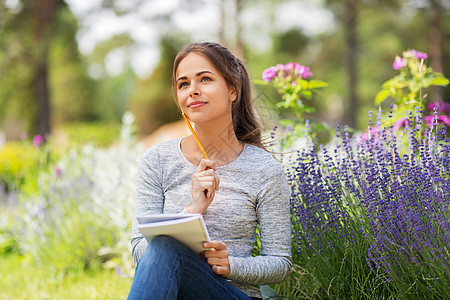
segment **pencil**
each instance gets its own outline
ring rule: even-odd
[[[194,130],[191,125],[189,120],[188,120],[186,115],[184,114],[186,113],[182,113],[182,115],[184,118],[189,128],[197,143],[205,158],[208,159],[209,159],[207,155],[198,138]]]

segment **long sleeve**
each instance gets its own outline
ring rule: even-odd
[[[138,167],[136,191],[137,192],[136,197],[135,211],[133,220],[131,246],[132,246],[132,255],[136,265],[148,244],[147,240],[143,236],[138,229],[136,216],[147,213],[163,213],[164,197],[162,183],[162,173],[160,170],[161,166],[158,152],[153,149],[149,149],[142,156]]]
[[[290,220],[289,189],[283,169],[279,162],[275,160],[271,154],[255,146],[246,144],[243,151],[237,159],[226,165],[218,167],[216,173],[220,180],[219,190],[215,194],[214,199],[204,213],[203,217],[211,239],[223,241],[227,245],[231,272],[228,278],[232,284],[252,297],[260,297],[259,285],[281,282],[289,273],[291,267],[290,256],[290,241],[291,235]],[[148,244],[137,227],[137,215],[149,213],[182,213],[191,200],[192,186],[191,177],[198,168],[185,158],[180,147],[181,139],[176,139],[155,146],[147,150],[142,156],[139,164],[137,178],[137,192],[131,242],[133,259],[137,264]],[[259,257],[253,257],[252,253],[257,225],[258,224],[262,247]]]
[[[288,276],[291,266],[290,255],[291,257],[290,246],[291,235],[290,222],[289,195],[289,190],[283,170],[280,166],[261,182],[258,198],[258,203],[256,208],[261,240],[261,251],[259,256],[253,257],[230,257],[230,264],[231,272],[228,279],[241,283],[256,285],[270,284],[280,282]]]

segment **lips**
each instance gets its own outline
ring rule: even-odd
[[[197,108],[203,106],[207,104],[207,102],[198,101],[194,101],[188,104],[188,108]]]

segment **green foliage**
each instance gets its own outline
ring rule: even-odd
[[[119,277],[115,270],[108,270],[86,271],[77,273],[70,276],[63,276],[47,265],[38,266],[31,261],[29,256],[22,256],[14,255],[0,256],[0,263],[2,270],[0,273],[0,290],[2,291],[0,299],[27,299],[31,300],[52,299],[77,299],[82,300],[93,299],[125,299],[131,287],[132,278]]]
[[[4,255],[16,253],[20,253],[20,249],[16,239],[15,233],[15,229],[13,224],[14,220],[14,216],[9,212],[9,210],[2,207],[0,214],[0,259]]]
[[[300,29],[296,28],[292,28],[285,32],[282,32],[274,37],[274,44],[273,49],[277,54],[277,59],[281,61],[290,61],[294,58],[298,58],[299,54],[303,53],[305,51],[309,41],[308,37],[306,37]]]
[[[117,265],[126,272],[130,273],[133,269],[129,243],[129,237],[135,190],[135,174],[137,170],[137,162],[142,152],[140,145],[134,146],[124,143],[106,148],[94,148],[91,143],[81,147],[73,147],[50,169],[39,173],[38,184],[39,190],[33,193],[21,194],[19,198],[19,216],[20,224],[14,228],[21,251],[29,253],[38,264],[46,265],[65,276],[76,274],[85,270],[95,270],[101,268],[111,268]]]
[[[328,130],[327,124],[317,124],[306,119],[305,114],[313,112],[316,109],[311,105],[313,94],[318,89],[329,86],[326,82],[319,80],[306,80],[312,75],[308,67],[295,63],[289,63],[285,65],[279,64],[264,70],[262,74],[263,80],[255,80],[254,82],[258,84],[273,86],[281,96],[281,100],[275,104],[276,107],[291,111],[295,114],[295,119],[284,119],[280,120],[280,124],[288,128],[286,133],[291,133],[283,136],[281,142],[282,147],[287,149],[293,146],[294,140],[308,134],[315,139],[318,133],[323,130]]]
[[[56,21],[57,25],[52,41],[49,54],[49,87],[51,94],[52,122],[56,125],[67,122],[92,120],[98,118],[95,114],[94,88],[92,80],[87,75],[86,69],[78,50],[78,45],[76,41],[77,25],[77,21],[70,10],[66,7],[58,12]]]
[[[389,98],[393,98],[396,115],[395,120],[404,117],[407,113],[415,110],[415,107],[424,107],[426,99],[423,94],[424,90],[432,86],[446,86],[450,81],[440,73],[433,72],[432,68],[425,65],[425,60],[428,56],[424,53],[419,52],[415,50],[404,51],[402,57],[396,56],[393,67],[401,72],[400,73],[382,84],[382,88],[377,94],[375,98],[375,104],[379,105]]]
[[[39,265],[46,265],[55,272],[60,272],[65,275],[69,274],[78,273],[85,270],[98,270],[106,260],[111,258],[116,253],[108,253],[108,255],[102,255],[102,249],[113,246],[117,238],[115,231],[108,227],[96,214],[92,214],[89,208],[84,205],[79,205],[80,199],[89,195],[83,195],[87,187],[80,184],[80,189],[79,194],[65,197],[63,205],[53,205],[49,203],[46,207],[42,208],[46,218],[52,220],[52,222],[41,220],[40,225],[41,235],[34,241],[39,247],[34,249],[33,254]]]
[[[61,141],[67,144],[68,147],[75,146],[81,146],[85,144],[91,144],[98,147],[107,147],[118,141],[120,137],[120,124],[112,122],[107,123],[103,122],[76,122],[72,123],[67,123],[57,130],[57,134],[60,134],[62,139],[68,141]]]
[[[149,134],[163,124],[180,120],[178,107],[174,100],[171,86],[172,78],[172,67],[173,61],[179,49],[180,42],[174,38],[170,37],[166,37],[161,42],[161,58],[160,62],[148,79],[138,82],[133,93],[129,99],[129,105],[136,118],[136,124],[141,134]]]
[[[43,64],[48,64],[48,86],[51,99],[50,103],[53,116],[51,121],[58,123],[73,120],[88,120],[96,117],[92,113],[92,96],[93,88],[92,83],[87,76],[78,51],[78,46],[76,42],[77,22],[67,5],[61,1],[57,1],[53,32],[41,44],[35,37],[36,26],[31,10],[32,5],[25,3],[19,4],[17,9],[5,9],[0,12],[5,21],[0,29],[1,33],[0,38],[0,81],[0,124],[8,131],[12,130],[4,124],[14,119],[21,128],[13,132],[6,132],[16,138],[25,130],[31,135],[35,134],[35,130],[38,108],[34,84],[36,79],[37,70],[41,68]],[[46,51],[48,45],[48,58]]]
[[[326,299],[325,295],[321,290],[320,284],[314,276],[314,275],[304,268],[298,263],[294,262],[289,275],[283,282],[278,284],[272,285],[279,295],[283,296],[283,299]]]
[[[50,151],[51,147],[48,145],[33,146],[32,142],[27,140],[21,140],[23,141],[9,142],[0,149],[0,187],[4,188],[6,192],[8,192],[19,189],[27,193],[33,193],[38,191],[37,181],[40,171],[46,170],[51,164],[53,160],[57,159],[58,153]]]
[[[122,116],[128,108],[128,98],[135,88],[137,77],[136,75],[130,66],[126,65],[123,72],[116,76],[104,76],[94,81],[95,87],[94,101],[93,105],[94,113],[97,119],[104,122],[120,122]],[[99,67],[101,65],[95,65]]]

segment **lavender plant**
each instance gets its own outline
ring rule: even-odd
[[[381,128],[381,111],[375,123],[369,122],[371,133],[368,137],[350,135],[347,126],[342,129],[338,123],[336,142],[323,147],[299,150],[295,161],[284,162],[291,188],[294,263],[300,265],[313,275],[321,285],[321,298],[376,298],[409,299],[413,297],[444,299],[450,296],[449,284],[450,274],[448,263],[450,240],[449,206],[450,202],[450,143],[444,129],[436,123],[422,135],[416,135],[421,127],[421,118],[411,114],[403,133],[409,140],[408,147],[397,141],[401,139],[392,127]]]
[[[123,126],[122,143],[105,149],[96,148],[89,144],[79,148],[73,148],[57,162],[51,170],[41,172],[38,181],[39,193],[21,195],[19,206],[19,218],[22,226],[16,226],[21,231],[16,234],[19,245],[23,252],[28,253],[38,262],[48,265],[59,274],[73,273],[84,269],[101,267],[112,268],[119,266],[122,271],[130,273],[134,268],[130,253],[129,239],[135,194],[135,178],[137,170],[137,162],[143,150],[142,145],[133,143],[129,135],[132,120]]]

